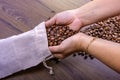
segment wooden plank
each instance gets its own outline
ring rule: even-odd
[[[47,18],[51,17],[57,13],[65,10],[72,9],[82,6],[84,4],[90,0],[0,0],[0,38],[3,38],[18,34],[29,30],[33,28],[38,24],[43,21],[47,20]],[[60,62],[59,64],[55,64],[54,62],[48,62],[49,65],[54,67],[55,74],[54,76],[50,76],[47,69],[41,64],[35,67],[28,69],[24,71],[19,72],[13,75],[3,79],[1,80],[109,80],[120,80],[120,75],[115,72],[97,60],[96,59],[92,61],[88,59],[89,60],[85,60],[81,57],[77,57],[73,58],[74,57],[68,57]]]
[[[55,0],[57,1],[53,0],[46,0],[48,1],[42,0],[38,0],[38,1],[46,6],[52,10],[57,11],[55,12],[60,12],[66,10],[77,8],[81,6],[87,2],[91,0]]]

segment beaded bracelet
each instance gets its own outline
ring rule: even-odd
[[[90,42],[86,48],[86,52],[89,53],[88,50],[89,46],[98,38],[94,37],[93,38]]]

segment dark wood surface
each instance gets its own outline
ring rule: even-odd
[[[69,9],[73,9],[79,7],[89,1],[90,0],[0,0],[0,37],[1,39],[4,38],[27,31],[33,28],[38,24],[43,21],[47,20],[50,17],[61,11]],[[6,78],[2,79],[3,80],[120,80],[120,75],[106,66],[96,59],[92,60],[88,59],[89,60],[84,60],[82,57],[78,56],[74,58],[71,56],[61,61],[60,63],[56,64],[53,62],[48,62],[48,64],[54,67],[55,74],[54,76],[50,76],[47,69],[41,64],[35,67],[28,69],[24,71],[21,71],[10,76]]]

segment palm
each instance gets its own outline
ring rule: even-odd
[[[75,34],[77,35],[74,35],[64,40],[61,44],[57,46],[53,46],[49,47],[50,51],[54,54],[55,57],[60,58],[64,58],[70,55],[74,52],[80,51],[80,46],[79,48],[80,43],[78,43],[79,41],[79,36],[78,38],[79,34]]]
[[[78,31],[82,25],[81,21],[79,20],[81,19],[78,19],[73,11],[67,11],[60,13],[56,15],[48,21],[46,22],[46,26],[51,26],[55,24],[58,25],[67,25],[71,28],[69,29],[77,30]]]

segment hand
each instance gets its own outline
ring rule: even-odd
[[[78,31],[82,26],[83,26],[81,21],[76,15],[76,11],[74,10],[68,10],[70,11],[65,11],[57,14],[49,20],[45,22],[47,23],[45,23],[47,28],[48,27],[49,27],[53,25],[62,25],[66,26],[66,25],[70,27],[70,29]]]
[[[62,59],[60,58],[64,58],[70,55],[75,52],[77,52],[83,50],[83,43],[85,42],[82,42],[86,40],[83,40],[88,38],[88,36],[82,33],[78,33],[64,40],[60,45],[56,46],[50,46],[49,48],[53,55],[56,57]]]

